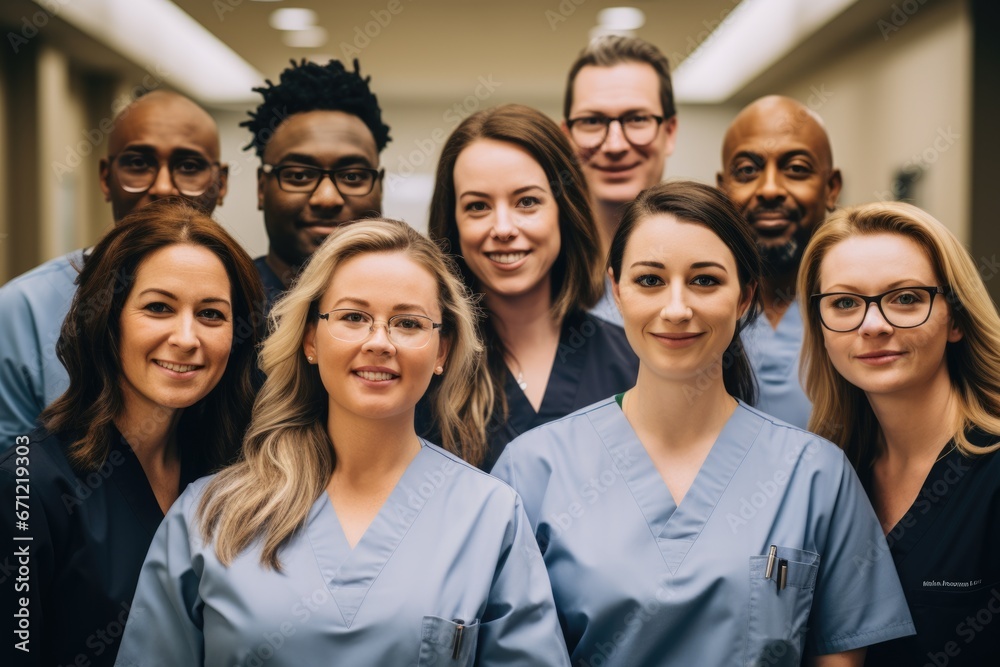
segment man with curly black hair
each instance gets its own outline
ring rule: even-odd
[[[390,140],[389,127],[382,122],[377,98],[368,87],[369,77],[361,77],[357,59],[351,72],[335,59],[323,65],[303,60],[283,70],[276,85],[267,79],[264,86],[253,89],[263,95],[263,101],[242,125],[250,130],[252,138],[246,149],[253,148],[263,163],[258,171],[258,209],[263,211],[269,242],[268,254],[254,260],[268,295],[269,305],[285,290],[311,254],[336,227],[360,218],[380,215],[384,170],[379,168],[379,154]]]

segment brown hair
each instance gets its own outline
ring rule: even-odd
[[[454,177],[455,165],[461,152],[476,140],[489,139],[510,143],[527,151],[544,170],[558,207],[561,248],[551,270],[553,317],[560,322],[570,311],[590,309],[601,296],[603,289],[598,232],[589,205],[589,191],[571,145],[555,123],[541,112],[523,105],[507,104],[473,114],[460,124],[445,143],[438,166],[430,211],[429,232],[432,239],[446,242],[454,252],[465,283],[474,292],[479,293],[476,279],[461,256],[457,221]],[[487,348],[487,359],[502,417],[508,412],[503,389],[506,370],[503,344],[488,318],[481,324],[481,333]]]
[[[950,314],[963,336],[961,340],[946,345],[946,361],[952,386],[957,395],[961,420],[953,436],[956,446],[965,455],[983,454],[1000,448],[1000,442],[985,448],[971,445],[965,432],[975,425],[989,434],[1000,434],[1000,319],[971,255],[945,226],[923,210],[902,202],[877,202],[836,211],[818,227],[804,253],[798,277],[798,292],[804,300],[819,292],[820,272],[824,258],[832,247],[855,235],[895,234],[913,240],[924,249],[939,280],[943,281]],[[810,299],[805,313],[801,371],[807,394],[814,405],[808,428],[842,447],[854,466],[859,469],[872,465],[882,445],[882,432],[865,393],[842,377],[836,370],[827,354],[817,308]]]
[[[624,63],[644,63],[650,65],[656,73],[660,84],[660,98],[664,119],[670,119],[676,115],[669,61],[655,45],[640,39],[618,35],[606,35],[591,41],[572,64],[568,76],[564,100],[564,118],[569,119],[572,106],[575,80],[581,69],[586,66],[609,67]]]
[[[51,433],[69,433],[75,438],[68,452],[72,464],[87,471],[101,467],[109,454],[115,419],[123,414],[122,367],[119,355],[121,337],[120,316],[142,262],[154,251],[175,244],[190,244],[204,247],[217,256],[226,269],[231,286],[233,309],[233,346],[224,374],[215,388],[205,398],[183,411],[178,428],[184,458],[198,470],[209,471],[230,461],[238,448],[249,420],[254,394],[252,379],[256,363],[256,347],[262,336],[264,319],[262,309],[266,303],[258,274],[250,257],[228,233],[201,210],[176,197],[151,203],[127,216],[98,243],[86,259],[77,280],[78,287],[57,344],[57,355],[69,374],[69,389],[40,414],[40,421]]]
[[[737,324],[734,334],[723,361],[723,380],[727,392],[751,405],[756,403],[757,387],[753,371],[739,334],[757,318],[762,310],[758,287],[762,273],[761,262],[753,231],[742,215],[725,195],[715,188],[692,181],[670,181],[655,185],[645,190],[625,208],[621,222],[613,238],[609,251],[608,267],[612,270],[616,284],[621,280],[623,256],[629,239],[639,222],[656,215],[669,214],[682,221],[698,224],[708,228],[724,243],[734,256],[741,292],[752,291],[751,305]]]

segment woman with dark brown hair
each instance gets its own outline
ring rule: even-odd
[[[608,252],[613,294],[641,367],[634,388],[519,437],[507,447],[492,472],[520,493],[547,566],[562,629],[573,665],[806,665],[810,667],[860,667],[866,646],[914,633],[903,595],[873,511],[847,459],[833,444],[751,408],[757,389],[739,334],[759,313],[760,262],[752,229],[724,194],[704,184],[677,180],[648,188],[627,206]]]
[[[639,363],[629,347],[622,328],[587,314],[601,295],[603,276],[597,230],[589,207],[587,186],[570,144],[555,123],[536,109],[511,103],[471,115],[448,137],[439,162],[428,227],[432,238],[446,241],[457,258],[467,286],[481,297],[486,316],[481,325],[496,401],[486,457],[471,462],[489,470],[508,441],[531,428],[561,417],[633,384]]]
[[[188,484],[233,460],[248,423],[254,395],[252,379],[261,332],[263,292],[251,260],[232,237],[205,214],[185,203],[168,200],[153,203],[127,217],[94,248],[80,272],[77,292],[62,330],[57,352],[70,377],[70,388],[41,414],[41,428],[20,438],[0,461],[0,488],[5,506],[0,523],[7,544],[24,545],[21,576],[5,581],[6,618],[20,619],[20,634],[4,643],[2,664],[113,664],[144,556],[163,515]]]

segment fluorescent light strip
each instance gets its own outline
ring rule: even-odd
[[[58,15],[82,31],[113,48],[137,64],[157,73],[166,83],[191,95],[204,103],[230,104],[252,102],[256,97],[250,88],[260,85],[265,77],[199,23],[169,0],[74,0],[60,5]],[[35,0],[42,8],[53,3]]]
[[[672,76],[676,96],[680,103],[719,103],[724,102],[836,16],[858,0],[743,0],[701,44],[677,67]]]

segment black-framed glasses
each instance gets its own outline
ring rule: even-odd
[[[344,342],[357,343],[367,339],[375,332],[375,327],[383,322],[374,319],[372,315],[364,311],[356,309],[337,309],[320,314],[319,318],[326,321],[327,329],[333,338]],[[442,323],[435,323],[429,317],[413,314],[397,314],[384,323],[389,341],[395,346],[416,349],[425,347],[431,339],[434,330],[442,328]]]
[[[846,292],[838,292],[815,294],[810,297],[816,303],[820,320],[824,327],[834,332],[848,332],[856,330],[862,325],[871,304],[875,304],[886,322],[894,328],[914,328],[922,325],[929,319],[936,294],[947,294],[946,288],[939,286],[913,286],[893,289],[877,295],[870,296]]]
[[[618,122],[627,141],[634,146],[641,147],[649,144],[655,139],[659,126],[665,120],[663,116],[638,113],[630,113],[613,118],[600,115],[577,117],[566,121],[574,142],[581,148],[597,148],[605,142],[611,122]]]
[[[196,197],[205,193],[217,180],[218,170],[221,165],[219,161],[211,161],[194,153],[170,159],[168,165],[171,181],[180,194],[190,197]],[[117,180],[123,190],[135,194],[146,192],[153,186],[161,168],[159,160],[154,156],[147,153],[128,150],[116,155],[110,155],[108,159]]]
[[[310,166],[290,164],[282,165],[263,164],[262,170],[265,174],[274,175],[281,190],[292,193],[313,193],[324,176],[329,176],[336,189],[343,197],[364,196],[371,193],[377,181],[383,177],[385,171],[369,168],[351,167],[328,170]]]

